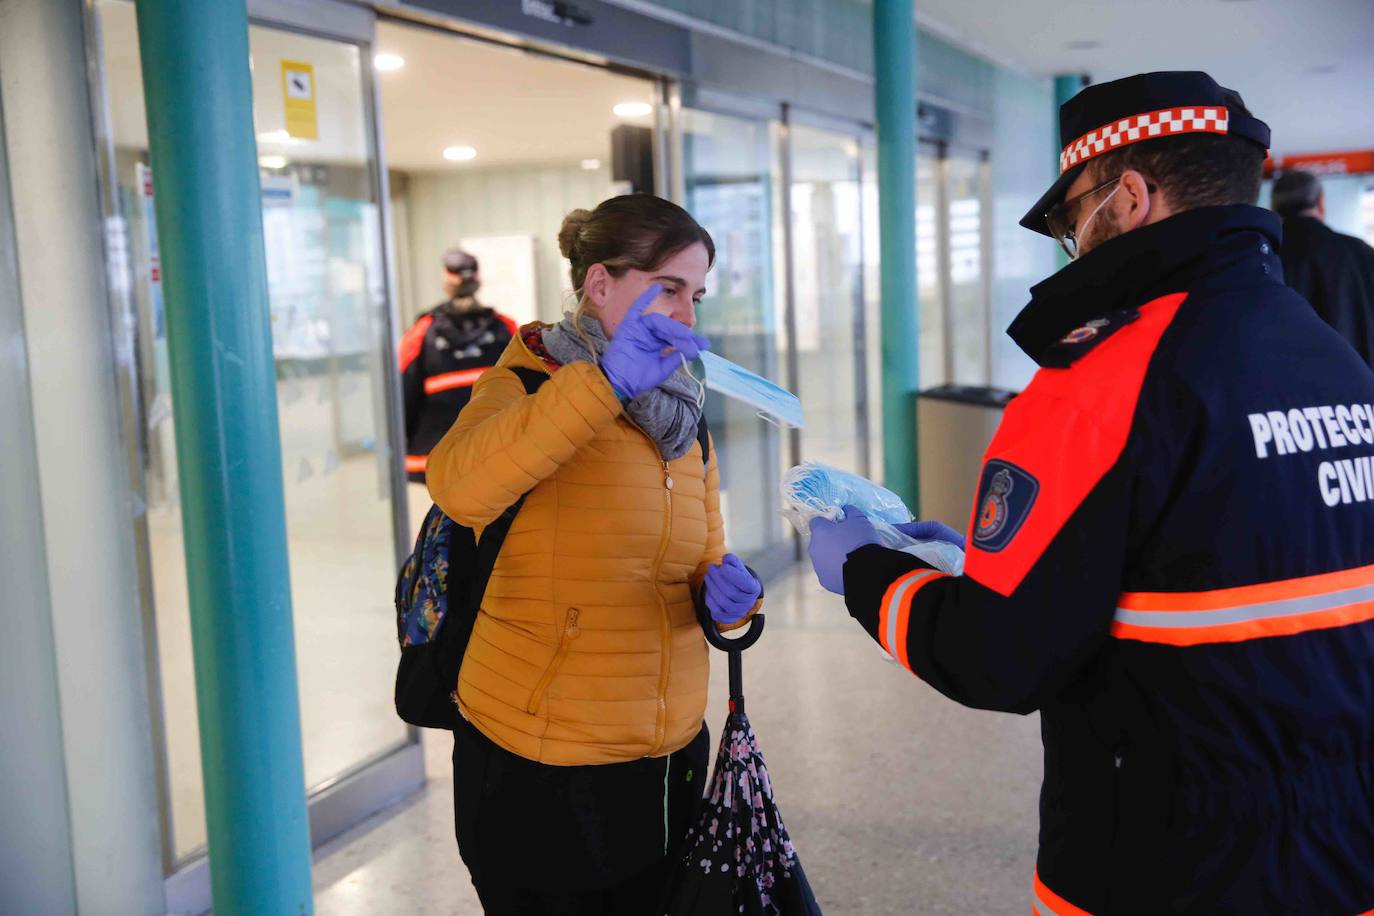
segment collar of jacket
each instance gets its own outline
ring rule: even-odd
[[[1039,365],[1063,365],[1051,352],[1068,333],[1094,320],[1132,310],[1160,296],[1176,292],[1192,292],[1204,286],[1224,286],[1250,279],[1283,282],[1278,253],[1282,237],[1281,223],[1274,213],[1252,205],[1207,206],[1189,210],[1109,240],[1031,289],[1031,301],[1010,325],[1007,334]]]

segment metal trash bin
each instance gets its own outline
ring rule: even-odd
[[[917,403],[919,481],[922,518],[938,520],[962,532],[968,529],[983,456],[1001,421],[1003,410],[1018,392],[993,387],[945,385],[920,392]]]

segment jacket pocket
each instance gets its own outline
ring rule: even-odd
[[[543,702],[553,679],[561,668],[571,647],[572,642],[577,638],[579,632],[578,623],[580,612],[578,608],[569,608],[555,655],[535,686],[525,710],[531,715],[536,714]]]

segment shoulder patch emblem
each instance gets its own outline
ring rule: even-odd
[[[999,459],[992,459],[985,465],[978,492],[977,513],[973,528],[974,545],[985,552],[996,552],[1005,548],[1014,538],[1028,516],[1038,494],[1039,484],[1035,477],[1020,467]]]

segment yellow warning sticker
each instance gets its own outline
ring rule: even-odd
[[[313,66],[304,62],[281,60],[282,84],[286,131],[291,137],[312,140],[318,139],[318,128],[316,90]]]

